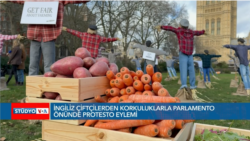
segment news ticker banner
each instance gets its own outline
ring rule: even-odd
[[[250,120],[250,103],[170,103],[105,103],[0,103],[1,112],[0,115],[0,119],[13,120],[35,119],[44,120],[48,119],[55,120],[67,120],[90,119],[153,119],[157,120],[164,119],[190,119],[201,120],[199,119],[208,120],[222,120],[220,119],[229,120]]]

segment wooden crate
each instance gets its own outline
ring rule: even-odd
[[[192,130],[190,140],[188,141],[194,141],[194,139],[195,135],[200,134],[204,129],[208,129],[208,130],[212,129],[216,129],[220,130],[224,129],[228,129],[228,127],[227,127],[212,125],[205,124],[195,123]],[[250,136],[250,130],[239,129],[235,128],[230,128],[229,132],[230,131],[234,133],[236,133],[240,135]]]
[[[101,129],[91,127],[77,126],[73,125],[54,122],[48,121],[43,121],[42,124],[42,139],[48,141],[187,141],[191,131],[193,124],[194,123],[189,123],[185,125],[183,129],[179,131],[175,138],[170,138],[166,139],[160,138],[141,136],[143,135],[137,135],[129,133],[125,133],[116,131]]]
[[[26,79],[26,96],[31,97],[41,97],[44,91],[45,92],[58,92],[61,96],[63,100],[70,100],[74,102],[81,101],[83,101],[88,98],[93,97],[97,95],[104,94],[104,91],[110,87],[109,81],[105,76],[101,77],[92,77],[79,79],[73,78],[55,78],[51,77],[35,76],[27,76]]]
[[[62,102],[66,103],[70,103],[70,101],[62,101],[54,100],[39,98],[30,97],[26,97],[26,103],[62,103]],[[78,125],[82,124],[87,120],[52,120],[53,122],[68,123],[66,124]],[[84,101],[80,101],[80,102],[85,103],[95,103],[97,102],[93,99],[95,98],[92,98]],[[103,97],[106,98],[106,96]]]

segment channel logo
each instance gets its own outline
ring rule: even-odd
[[[24,120],[22,119],[33,120],[43,120],[50,119],[50,104],[48,103],[12,103],[11,106],[11,119],[17,119]]]

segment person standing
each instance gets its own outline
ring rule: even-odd
[[[137,55],[136,58],[131,60],[131,62],[135,62],[136,66],[136,70],[142,70],[141,67],[140,59],[141,60],[143,59],[139,58],[138,57]]]
[[[17,73],[18,77],[18,84],[22,86],[24,81],[24,73],[25,67],[26,53],[25,49],[24,44],[20,44],[20,48],[22,51],[21,59],[21,63],[18,67]]]
[[[113,50],[112,48],[110,53],[102,53],[100,54],[108,56],[108,59],[110,63],[116,63],[116,57],[122,53],[117,52],[119,53],[114,53],[114,48]]]
[[[221,57],[221,55],[210,55],[208,50],[204,50],[204,53],[206,54],[195,54],[192,56],[196,57],[200,57],[203,63],[202,66],[203,64],[203,71],[204,81],[207,87],[210,88],[211,88],[210,74],[209,73],[211,65],[211,59],[215,57]],[[206,75],[208,78],[208,80],[206,80]]]
[[[16,39],[13,41],[12,52],[8,55],[9,59],[7,63],[11,65],[12,65],[11,74],[10,74],[8,79],[6,83],[7,87],[8,85],[8,84],[11,79],[13,74],[15,75],[16,86],[17,84],[18,86],[18,80],[17,71],[18,67],[21,63],[22,50],[20,48],[20,43],[18,39]]]
[[[162,25],[156,26],[156,28],[159,32],[161,29],[173,32],[174,33],[177,35],[179,46],[179,62],[180,70],[181,82],[182,84],[180,88],[181,89],[187,88],[187,76],[188,76],[187,72],[189,72],[190,89],[191,89],[193,97],[194,97],[198,96],[196,94],[197,92],[195,82],[195,72],[193,58],[193,44],[194,36],[199,36],[205,34],[205,30],[199,31],[194,31],[190,29],[188,29],[189,25],[189,21],[185,19],[182,19],[180,22],[179,27],[177,28],[170,26],[160,26]]]
[[[15,35],[5,35],[1,34],[1,29],[0,32],[0,59],[2,54],[3,45],[4,41],[8,40],[17,39],[22,39],[25,37],[20,35],[21,34]],[[0,64],[1,64],[1,59],[0,60]],[[1,70],[1,66],[0,65],[0,70]]]
[[[63,21],[64,6],[68,4],[85,3],[89,1],[59,1],[58,12],[57,14],[56,25],[48,25],[38,24],[28,25],[27,34],[27,38],[31,40],[30,47],[30,58],[29,71],[29,75],[38,75],[39,71],[39,66],[41,55],[42,54],[43,55],[44,65],[44,71],[45,73],[51,71],[50,67],[55,61],[55,41],[57,38],[61,33]],[[24,4],[24,1],[8,1],[11,2],[20,4]]]
[[[250,50],[250,46],[247,46],[244,44],[245,40],[241,38],[239,38],[238,41],[238,45],[224,45],[223,47],[230,49],[233,49],[236,53],[239,59],[240,63],[240,70],[241,76],[243,80],[243,84],[244,84],[246,91],[247,89],[247,94],[250,95],[250,81],[249,74],[250,76],[249,67],[248,54],[248,50]]]
[[[103,37],[97,34],[97,31],[98,29],[96,25],[89,25],[87,32],[82,32],[70,29],[66,28],[68,27],[63,27],[62,30],[65,31],[66,31],[71,34],[78,37],[82,40],[82,47],[86,48],[90,53],[91,55],[91,57],[96,58],[98,55],[98,51],[100,43],[108,42],[112,42],[120,40],[119,38],[109,38]]]

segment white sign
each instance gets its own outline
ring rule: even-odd
[[[158,59],[156,59],[155,64],[156,65],[158,65]]]
[[[24,5],[21,20],[21,24],[44,24],[55,25],[57,20],[57,16],[59,4],[59,2],[25,2]]]
[[[155,59],[155,53],[149,52],[147,51],[143,51],[143,59],[154,61]]]

